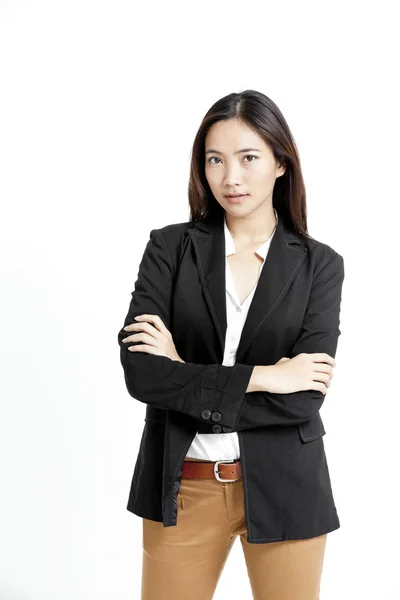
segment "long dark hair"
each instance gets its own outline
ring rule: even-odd
[[[207,217],[211,217],[224,211],[220,204],[216,201],[205,176],[205,138],[210,127],[218,121],[236,118],[244,122],[257,132],[260,136],[270,147],[277,161],[286,165],[285,173],[276,179],[273,191],[273,206],[288,228],[297,234],[310,239],[307,228],[306,201],[306,192],[296,145],[285,118],[276,104],[268,96],[253,90],[246,90],[239,93],[232,93],[222,98],[213,104],[204,117],[194,140],[191,156],[190,174],[188,194],[190,209],[190,220],[195,221]]]

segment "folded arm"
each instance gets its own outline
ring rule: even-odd
[[[300,334],[287,358],[292,358],[302,353],[326,353],[335,358],[340,332],[340,311],[342,288],[344,277],[344,262],[342,256],[336,253],[333,257],[319,272],[315,277]],[[244,406],[235,429],[239,431],[244,429],[269,425],[292,425],[306,421],[316,416],[322,405],[326,395],[320,391],[311,389],[289,393],[273,393],[266,391],[259,391],[246,393]]]
[[[172,260],[167,247],[159,230],[152,230],[139,267],[138,277],[124,324],[118,334],[118,342],[120,346],[120,358],[124,373],[127,389],[130,395],[141,402],[160,408],[183,412],[196,419],[203,421],[218,421],[222,426],[233,427],[242,408],[254,366],[239,363],[231,367],[218,364],[211,365],[174,361],[164,356],[150,354],[142,352],[130,352],[128,348],[141,342],[122,343],[122,340],[131,334],[122,328],[134,322],[134,317],[145,313],[159,315],[165,326],[169,329],[170,304],[174,274]]]
[[[160,230],[152,230],[139,267],[138,277],[124,324],[118,334],[121,362],[128,392],[135,399],[158,408],[176,410],[202,421],[217,421],[222,425],[236,430],[265,425],[288,425],[310,420],[318,411],[325,396],[320,392],[311,390],[286,394],[276,394],[268,392],[247,392],[254,366],[240,363],[231,366],[173,361],[167,357],[139,352],[130,352],[127,348],[142,342],[122,343],[123,339],[131,334],[122,328],[134,322],[134,317],[143,314],[158,314],[165,325],[169,329],[170,305],[174,275],[172,258]],[[337,347],[341,288],[344,273],[342,256],[336,254],[315,279],[301,335],[293,348],[291,357],[301,352],[326,352],[334,357]]]

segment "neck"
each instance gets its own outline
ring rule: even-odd
[[[235,217],[225,212],[226,224],[233,238],[240,243],[244,244],[263,243],[269,239],[276,227],[277,223],[275,215],[274,209],[272,206],[261,215],[255,212],[244,217]]]

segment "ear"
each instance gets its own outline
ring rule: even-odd
[[[277,177],[279,177],[283,175],[286,171],[286,164],[284,158],[283,158],[278,161]]]

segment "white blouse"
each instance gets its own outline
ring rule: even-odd
[[[224,225],[226,257],[226,298],[227,328],[225,340],[224,355],[222,364],[226,366],[233,366],[235,362],[237,349],[248,312],[257,286],[256,284],[241,306],[237,293],[233,277],[227,260],[228,256],[236,252],[234,241],[226,223],[226,219],[224,215]],[[237,432],[217,434],[196,434],[186,456],[210,461],[240,459],[240,452],[238,436]],[[275,230],[270,238],[256,250],[257,254],[263,258],[259,271],[259,279]],[[276,220],[278,223],[278,214],[274,208]]]

